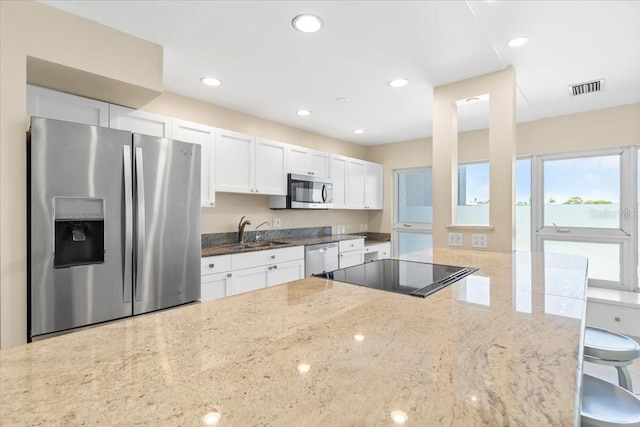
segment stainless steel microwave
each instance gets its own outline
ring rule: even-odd
[[[333,207],[333,185],[329,179],[304,175],[288,174],[287,181],[287,196],[269,196],[269,207],[272,209],[329,209]]]

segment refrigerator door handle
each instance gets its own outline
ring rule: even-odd
[[[136,301],[141,301],[140,291],[143,281],[143,266],[145,258],[145,202],[144,185],[143,162],[143,151],[141,147],[135,147],[136,178],[136,209],[137,217],[136,256],[136,278],[134,286],[135,291],[134,296]]]
[[[125,234],[124,245],[125,243],[123,270],[123,303],[130,303],[132,290],[131,292],[132,273],[133,217],[132,177],[131,150],[131,145],[123,145],[123,152],[124,193]]]

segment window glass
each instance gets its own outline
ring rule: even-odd
[[[516,206],[515,210],[516,224],[516,250],[527,251],[531,251],[531,159],[521,159],[516,161]]]
[[[544,252],[551,252],[578,255],[588,258],[588,278],[616,282],[620,282],[621,278],[620,260],[620,247],[618,244],[602,243],[593,243],[544,240]]]
[[[544,181],[544,226],[570,227],[611,228],[620,228],[620,155],[607,155],[605,156],[587,157],[545,161],[543,173]]]
[[[431,255],[432,251],[433,243],[432,235],[427,233],[419,233],[398,231],[396,234],[398,241],[398,251],[397,255],[403,259],[414,259],[418,260],[422,257]]]
[[[398,216],[398,222],[403,223],[432,223],[433,219],[432,204],[432,174],[431,169],[423,169],[419,170],[402,172],[398,172],[398,204],[397,208]]]
[[[489,162],[478,163],[461,165],[458,168],[458,218],[457,223],[461,225],[489,225]]]

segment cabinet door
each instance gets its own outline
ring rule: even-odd
[[[222,298],[227,296],[227,288],[230,284],[232,273],[228,272],[221,273],[202,276],[201,281],[201,301],[204,302]]]
[[[294,174],[306,175],[310,175],[311,171],[309,163],[309,156],[310,150],[307,148],[293,145],[289,145],[288,150],[288,172]]]
[[[267,266],[262,266],[258,267],[232,271],[232,279],[230,283],[229,291],[228,295],[234,295],[259,289],[266,288],[268,281],[268,273],[269,271]]]
[[[201,206],[206,207],[215,206],[215,128],[200,124],[177,119],[173,119],[172,124],[172,134],[174,139],[201,145]]]
[[[115,129],[126,130],[132,132],[159,137],[172,138],[171,129],[171,118],[155,114],[111,104],[109,106],[109,127]]]
[[[346,196],[347,174],[347,157],[333,154],[332,153],[330,161],[330,175],[333,186],[333,205],[334,209],[342,209],[346,207]]]
[[[329,177],[329,153],[319,151],[311,150],[308,155],[308,164],[312,175],[320,177]]]
[[[305,263],[303,259],[299,260],[293,261],[273,265],[268,267],[268,279],[267,286],[272,286],[297,280],[304,278],[304,273]]]
[[[364,207],[367,209],[383,209],[383,166],[375,163],[367,163],[366,166],[365,193]]]
[[[286,195],[287,191],[286,187],[287,183],[286,158],[286,145],[279,142],[262,139],[256,139],[256,192],[269,195]]]
[[[29,116],[34,116],[85,124],[105,127],[109,127],[109,103],[103,102],[32,85],[27,85],[27,111]]]
[[[215,172],[216,190],[223,192],[248,193],[255,193],[255,140],[253,136],[243,134],[224,130],[218,130],[216,140],[216,163]]]
[[[358,250],[356,251],[342,252],[339,256],[339,267],[340,269],[356,265],[362,264],[364,261],[364,250]]]
[[[354,159],[348,159],[347,166],[347,181],[346,204],[348,208],[357,209],[363,209],[365,205],[365,187],[366,165],[365,161]]]

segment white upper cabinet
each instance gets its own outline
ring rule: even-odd
[[[216,128],[196,123],[178,119],[172,119],[172,133],[173,139],[197,144],[201,146],[201,207],[210,207],[215,206],[215,146]]]
[[[215,171],[217,191],[224,192],[247,193],[255,193],[255,138],[252,136],[225,130],[221,130],[217,133],[216,144],[216,163]]]
[[[365,188],[366,166],[367,161],[349,158],[347,164],[347,175],[348,177],[346,190],[346,204],[348,208],[359,209],[363,209],[365,205]]]
[[[82,97],[61,92],[32,85],[27,85],[27,111],[29,116],[41,117],[105,127],[109,127],[109,105],[108,103]]]
[[[256,169],[255,176],[256,181],[255,184],[256,192],[261,194],[276,195],[287,195],[287,158],[286,154],[287,148],[287,144],[260,138],[256,138],[256,158],[255,165]]]
[[[331,154],[330,159],[330,176],[333,186],[333,209],[342,209],[346,208],[347,167],[348,159],[346,156]]]
[[[329,177],[329,153],[319,151],[293,145],[288,145],[288,169],[289,173],[303,175],[308,175],[322,177]]]
[[[369,162],[366,163],[365,193],[364,208],[367,209],[383,209],[383,165]]]
[[[159,137],[172,138],[171,125],[171,118],[155,114],[111,104],[109,106],[109,127],[115,129],[126,130],[132,132]]]
[[[383,165],[362,160],[350,158],[344,158],[343,156],[332,155],[331,174],[331,178],[334,184],[334,207],[341,207],[338,203],[339,199],[336,194],[340,195],[340,188],[343,182],[347,182],[344,186],[345,190],[345,199],[343,207],[349,209],[383,209]],[[346,176],[343,174],[342,169],[346,159]]]
[[[286,195],[286,184],[287,144],[238,133],[219,129],[217,134],[216,151],[216,190],[222,192],[247,193],[271,195]]]

